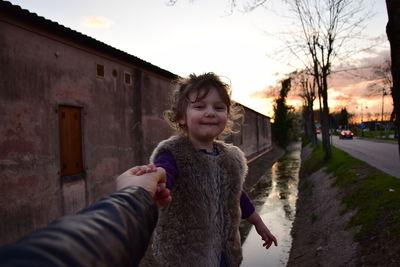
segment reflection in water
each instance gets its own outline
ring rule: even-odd
[[[295,215],[295,205],[297,197],[297,193],[298,177],[300,165],[300,158],[301,142],[294,142],[287,149],[287,153],[277,162],[270,168],[266,169],[260,180],[254,188],[249,194],[255,206],[257,211],[271,231],[278,238],[278,247],[272,247],[268,250],[262,247],[262,241],[260,237],[252,226],[246,222],[242,223],[241,228],[243,255],[244,258],[242,266],[254,267],[261,266],[285,266],[288,259],[292,240],[290,232]]]

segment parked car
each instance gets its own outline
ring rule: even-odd
[[[342,130],[340,133],[339,138],[342,139],[353,139],[354,133],[352,131],[348,130]]]

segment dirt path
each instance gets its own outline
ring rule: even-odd
[[[359,245],[353,241],[354,230],[345,230],[346,226],[351,214],[348,213],[341,215],[340,193],[333,183],[332,177],[328,175],[322,169],[308,177],[300,177],[299,189],[299,193],[296,206],[296,218],[292,230],[293,241],[290,256],[287,266],[308,266],[356,266],[355,262],[359,249]],[[302,160],[304,160],[311,154],[311,149],[307,147],[302,152]]]

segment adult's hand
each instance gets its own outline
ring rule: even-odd
[[[153,165],[146,165],[144,166],[136,166],[126,171],[118,177],[117,176],[116,182],[117,190],[120,190],[126,187],[133,186],[138,186],[143,188],[150,193],[156,202],[159,207],[166,205],[172,201],[169,190],[166,187],[166,174],[164,168],[158,168]]]

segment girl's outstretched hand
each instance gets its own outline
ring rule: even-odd
[[[275,247],[276,245],[277,247],[277,241],[275,237],[269,230],[265,225],[266,224],[263,223],[255,225],[255,227],[257,232],[261,237],[264,242],[263,245],[267,250],[274,242]]]
[[[272,234],[264,223],[261,218],[257,212],[253,212],[247,219],[248,222],[254,225],[257,232],[261,237],[264,242],[263,245],[267,250],[272,244],[273,242],[276,247],[278,245],[277,240],[273,234]]]

